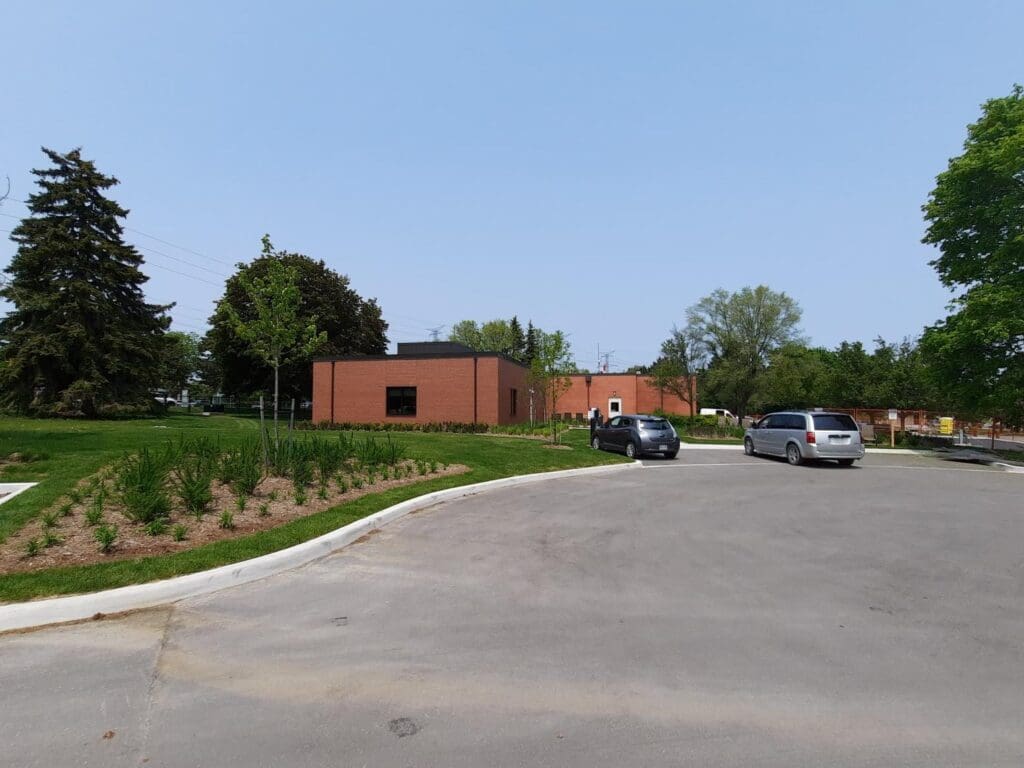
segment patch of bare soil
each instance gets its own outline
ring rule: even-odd
[[[316,484],[307,488],[307,500],[301,506],[294,501],[294,485],[287,478],[269,477],[261,482],[255,494],[247,499],[244,509],[239,509],[236,497],[226,485],[214,481],[212,489],[214,499],[207,512],[199,518],[187,513],[176,498],[166,530],[158,535],[150,535],[144,525],[130,521],[123,513],[124,507],[111,494],[103,506],[103,522],[117,527],[118,535],[112,551],[106,554],[100,552],[95,536],[96,527],[87,523],[85,513],[94,503],[88,498],[72,505],[64,498],[0,545],[0,573],[32,571],[55,567],[81,565],[184,551],[212,542],[244,536],[349,502],[366,495],[439,477],[469,472],[465,465],[451,465],[421,476],[414,460],[398,464],[401,476],[397,480],[391,470],[386,480],[377,472],[372,483],[366,473],[350,473],[343,476],[348,486],[344,494],[336,481],[327,488],[327,498],[320,498]],[[178,524],[186,527],[186,539],[174,541],[173,530]],[[221,527],[221,516],[224,511],[232,513],[232,528]],[[38,553],[31,556],[27,553],[31,539],[37,541]],[[48,529],[43,523],[48,513],[55,518],[56,524]],[[59,541],[45,546],[47,531]],[[84,481],[78,489],[88,487]]]

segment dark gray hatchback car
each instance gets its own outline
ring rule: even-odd
[[[593,449],[610,449],[624,452],[628,457],[632,458],[647,454],[660,454],[668,458],[675,458],[680,448],[680,440],[671,424],[664,418],[642,414],[623,414],[615,417],[595,429],[592,444]]]

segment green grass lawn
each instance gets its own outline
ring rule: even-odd
[[[570,449],[553,449],[536,440],[463,434],[421,433],[389,433],[392,440],[406,447],[409,457],[470,466],[470,473],[438,478],[364,497],[268,530],[231,540],[220,541],[180,553],[23,573],[0,575],[0,601],[17,601],[52,595],[80,593],[171,577],[251,558],[305,541],[399,502],[432,491],[515,475],[624,462],[624,456],[590,450],[586,430],[564,432],[563,441]],[[161,419],[112,422],[90,422],[0,418],[0,458],[15,453],[43,455],[36,462],[8,464],[0,470],[0,482],[36,482],[40,483],[0,507],[0,543],[68,492],[76,483],[124,453],[185,435],[206,434],[227,443],[258,430],[258,422],[251,418],[219,415],[210,417],[176,415]]]

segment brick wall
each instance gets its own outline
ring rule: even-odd
[[[522,367],[497,357],[478,357],[476,363],[476,411],[474,415],[474,361],[472,357],[404,359],[400,357],[316,361],[313,365],[313,420],[361,423],[443,422],[516,423],[528,420],[526,372]],[[386,387],[417,387],[417,411],[415,416],[387,416],[386,411]],[[511,390],[514,386],[519,391],[517,416],[511,416]]]
[[[658,409],[681,415],[691,415],[692,411],[689,405],[671,393],[659,391],[651,382],[649,377],[632,374],[593,374],[588,388],[585,375],[571,375],[571,388],[557,401],[556,412],[560,414],[570,413],[574,418],[577,413],[585,415],[590,407],[597,407],[607,419],[609,412],[609,399],[616,397],[622,399],[622,413],[647,413]]]

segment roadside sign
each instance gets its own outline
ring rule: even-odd
[[[898,420],[898,413],[897,409],[888,409],[888,421],[894,421]]]
[[[939,422],[939,433],[942,435],[952,435],[954,428],[954,417],[940,417]]]

